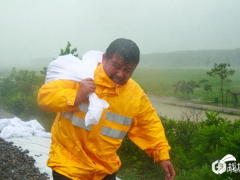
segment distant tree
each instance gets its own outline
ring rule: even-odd
[[[212,68],[210,72],[207,72],[207,76],[208,75],[212,77],[219,78],[220,80],[220,87],[222,103],[223,106],[223,90],[224,82],[226,82],[228,77],[231,75],[232,75],[236,72],[235,71],[230,69],[229,71],[227,68],[228,67],[230,67],[230,64],[224,63],[216,64],[215,62],[214,67],[215,68]]]
[[[204,87],[204,89],[207,93],[206,99],[208,99],[209,90],[210,91],[212,91],[211,85],[207,84],[205,84]]]
[[[36,88],[37,85],[39,84],[38,79],[34,71],[24,70],[20,70],[13,73],[13,79],[16,83],[16,87],[18,91],[19,95],[23,96],[22,97],[24,108],[24,110],[26,110],[28,106],[27,105],[28,97],[30,97],[33,92]]]
[[[13,68],[11,74],[7,76],[7,77],[2,80],[0,87],[0,96],[2,100],[5,97],[7,97],[15,93],[16,91],[16,80],[15,82],[14,77],[16,73],[16,68]]]
[[[228,97],[230,93],[230,89],[229,86],[227,86],[226,93],[226,95],[225,100],[226,98],[225,103],[227,107],[228,105]],[[227,85],[229,85],[232,81],[233,80],[227,79],[226,81]]]
[[[208,82],[208,80],[204,79],[200,80],[198,83],[200,87],[200,84]]]
[[[40,69],[40,73],[46,76],[47,72],[47,67],[45,65],[41,71]]]
[[[9,96],[15,92],[16,83],[10,78],[8,77],[6,78],[5,78],[1,81],[0,86],[0,97],[1,101],[2,101],[4,97],[8,97]]]
[[[236,107],[238,106],[238,100],[239,102],[238,98],[239,94],[240,96],[240,92],[233,92],[229,91],[232,96],[233,100],[233,104],[235,108]]]
[[[226,100],[225,103],[227,107],[228,105],[228,97],[230,93],[230,89],[228,88],[226,91]]]
[[[70,53],[76,57],[78,57],[78,54],[73,54],[77,52],[77,48],[75,48],[71,50],[70,46],[71,48],[71,44],[68,40],[66,48],[63,50],[62,48],[59,55],[61,56],[62,55],[66,55],[70,54]]]
[[[208,80],[204,79],[200,80],[198,82],[198,86],[199,88],[201,84],[204,84],[208,82]]]
[[[178,82],[174,84],[175,90],[174,88],[175,93],[179,92],[187,95],[187,98],[189,98],[189,94],[193,94],[194,93],[194,89],[198,87],[199,87],[199,83],[197,82],[192,80],[188,81],[182,80],[183,81],[178,81]]]
[[[71,50],[71,44],[68,40],[67,45],[65,49],[61,49],[60,52],[59,56],[67,55],[71,53],[73,55],[76,57],[78,57],[78,54],[73,54],[77,52],[77,48],[75,48]],[[44,75],[45,77],[47,73],[47,68],[45,65],[41,71],[40,69],[40,73]]]
[[[11,74],[6,78],[2,81],[0,88],[0,95],[1,103],[5,106],[11,109],[11,110],[14,114],[19,115],[25,111],[28,110],[33,109],[34,106],[37,107],[36,98],[35,94],[41,85],[42,83],[42,77],[36,75],[34,71],[25,70],[21,70],[17,71],[13,67]]]

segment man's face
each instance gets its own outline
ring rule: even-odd
[[[121,56],[117,56],[115,53],[110,59],[106,59],[105,53],[103,56],[103,68],[108,77],[115,83],[121,85],[126,84],[129,79],[132,75],[136,67],[136,64],[126,64],[125,65],[124,60]]]

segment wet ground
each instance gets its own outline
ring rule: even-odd
[[[205,113],[206,110],[211,110],[223,112],[218,115],[229,119],[230,120],[240,119],[240,115],[230,115],[229,113],[234,112],[232,113],[240,114],[240,109],[226,108],[222,107],[218,107],[207,105],[195,104],[191,102],[178,100],[177,98],[169,97],[161,97],[148,95],[149,98],[152,104],[156,110],[158,114],[163,115],[161,116],[166,116],[169,118],[173,118],[177,120],[181,120],[189,118],[192,120],[196,120],[196,119],[200,120],[206,118]]]

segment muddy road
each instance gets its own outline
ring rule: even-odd
[[[13,115],[4,110],[0,107],[0,119],[6,118],[10,118],[17,117]]]
[[[171,97],[161,97],[149,95],[148,96],[150,100],[159,115],[166,116],[169,118],[173,118],[176,120],[180,120],[189,118],[192,120],[202,120],[206,119],[205,112],[205,110],[210,110],[208,111],[212,110],[221,112],[223,112],[219,114],[220,116],[228,118],[230,120],[240,119],[240,113],[240,109],[226,108],[222,107],[218,107],[207,105],[196,104],[189,102],[185,101],[181,101],[175,98]],[[239,114],[239,115],[234,115],[224,114],[226,113],[230,113],[233,112]],[[200,110],[203,109],[205,109],[204,110]]]

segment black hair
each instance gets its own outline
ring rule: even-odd
[[[124,63],[129,64],[138,64],[140,59],[140,51],[136,43],[131,40],[126,39],[122,38],[121,38],[114,40],[109,46],[106,51],[106,58],[107,60],[111,58],[115,54],[118,56],[122,57],[124,59]]]

